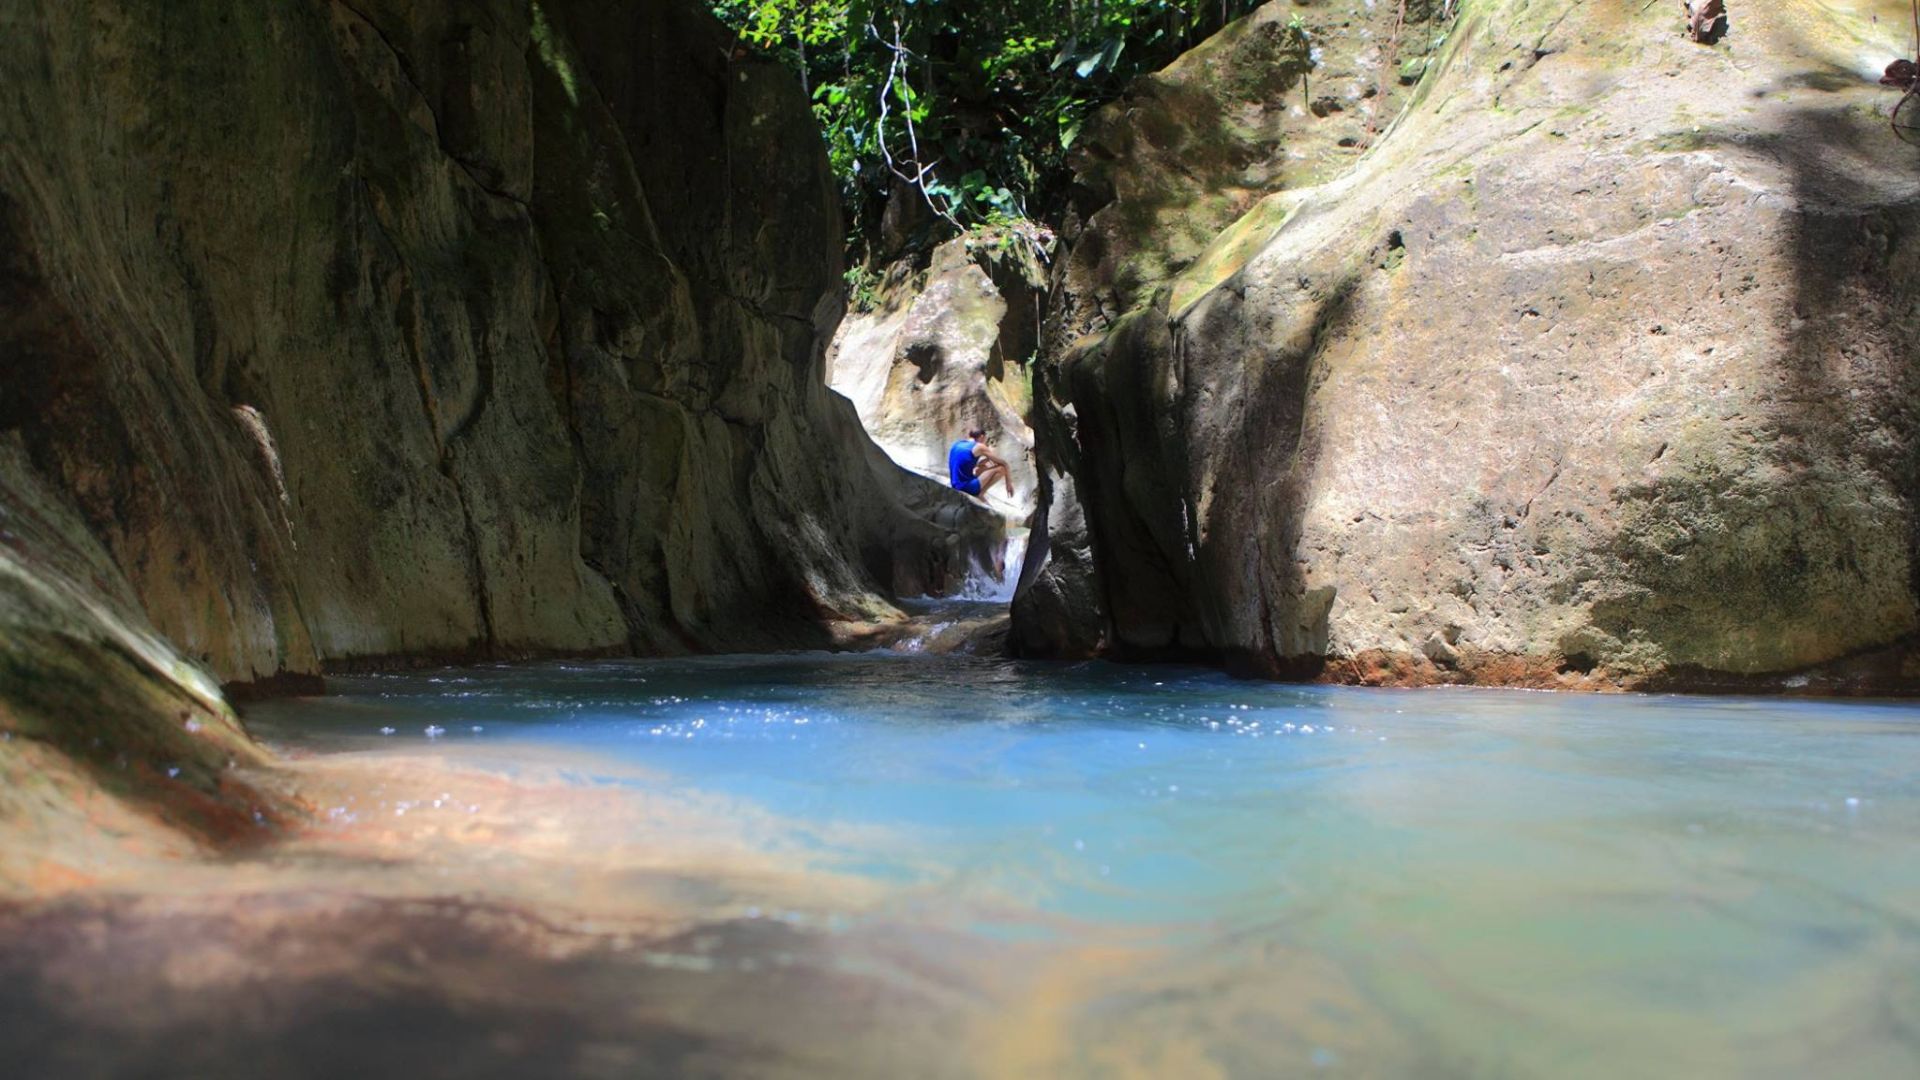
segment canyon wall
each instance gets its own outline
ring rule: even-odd
[[[1015,604],[1015,645],[1033,655],[1199,656],[1252,671],[1373,682],[1463,681],[1548,686],[1910,688],[1920,682],[1915,656],[1920,395],[1920,153],[1889,131],[1880,68],[1908,50],[1906,4],[1733,3],[1729,27],[1708,44],[1685,37],[1672,5],[1482,0],[1433,25],[1408,103],[1347,170],[1317,168],[1321,116],[1294,71],[1233,67],[1235,48],[1209,43],[1158,79],[1187,86],[1272,76],[1301,102],[1260,125],[1159,92],[1137,95],[1107,115],[1161,146],[1232,144],[1227,170],[1183,169],[1134,152],[1132,186],[1100,183],[1116,164],[1087,162],[1091,205],[1055,297],[1055,342],[1036,379],[1039,452],[1050,466],[1044,534]],[[1376,14],[1350,2],[1274,4],[1254,18],[1302,20],[1310,42],[1383,68]],[[1201,248],[1170,250],[1154,222],[1254,184],[1268,191]]]
[[[840,221],[823,151],[799,87],[776,65],[743,57],[697,2],[314,0],[266,6],[241,0],[23,0],[0,11],[0,357],[0,465],[12,491],[40,490],[96,538],[144,625],[220,683],[256,682],[383,660],[823,645],[834,627],[891,619],[890,592],[936,588],[996,537],[998,521],[876,457],[849,404],[825,389],[821,357],[838,315]]]
[[[303,808],[237,779],[261,759],[222,691],[312,687],[327,669],[398,662],[829,645],[887,632],[894,595],[948,588],[1001,543],[1001,519],[886,460],[823,377],[823,352],[838,316],[840,221],[824,155],[801,92],[781,68],[742,57],[698,2],[320,0],[21,0],[0,13],[0,593],[0,826],[0,893],[69,888],[130,852],[177,853],[242,838]]]

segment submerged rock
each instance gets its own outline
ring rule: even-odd
[[[0,833],[0,900],[18,891],[42,893],[90,883],[101,868],[124,861],[134,852],[179,856],[208,843],[230,842],[281,816],[289,802],[232,779],[230,768],[262,760],[211,679],[156,632],[139,607],[130,585],[66,499],[35,479],[15,438],[0,437]]]
[[[1894,3],[1852,13],[1798,0],[1748,7],[1717,49],[1675,33],[1670,9],[1509,2],[1466,5],[1401,115],[1350,173],[1281,184],[1165,280],[1122,293],[1125,311],[1069,326],[1089,334],[1038,374],[1040,451],[1072,480],[1052,486],[1050,555],[1016,604],[1014,640],[1031,652],[1207,655],[1256,670],[1368,681],[1474,681],[1556,685],[1777,685],[1777,675],[1841,664],[1827,689],[1915,685],[1918,382],[1915,226],[1920,226],[1920,175],[1883,118],[1891,99],[1872,78],[1904,45]],[[1060,311],[1072,317],[1099,308],[1098,292],[1070,277]]]

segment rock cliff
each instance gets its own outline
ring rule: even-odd
[[[1060,343],[1036,379],[1040,452],[1053,467],[1044,562],[1033,558],[1015,612],[1015,643],[1030,653],[1204,656],[1257,671],[1375,682],[1471,681],[1556,686],[1914,686],[1916,621],[1920,283],[1920,159],[1888,130],[1879,69],[1908,50],[1905,3],[1831,5],[1802,0],[1732,5],[1728,31],[1712,44],[1694,43],[1669,5],[1487,0],[1462,4],[1399,115],[1349,171],[1252,168],[1270,191],[1191,257],[1129,230],[1205,199],[1215,182],[1195,171],[1159,170],[1153,213],[1108,213],[1098,250],[1133,244],[1153,257],[1124,261],[1077,252],[1056,303]],[[1115,111],[1166,145],[1205,141],[1217,114],[1134,101]],[[1333,52],[1348,3],[1291,4]],[[1274,130],[1269,158],[1288,161],[1291,131],[1320,120],[1305,106]],[[1176,64],[1232,79],[1226,51]]]
[[[800,90],[773,64],[739,58],[699,4],[686,2],[311,0],[270,6],[232,0],[23,0],[0,11],[0,133],[0,426],[8,491],[41,490],[84,522],[153,631],[220,682],[249,682],[386,659],[822,645],[832,624],[888,619],[894,585],[941,579],[999,527],[929,484],[875,460],[850,406],[824,387],[821,356],[837,315],[840,226],[823,154]]]
[[[226,703],[222,685],[311,686],[330,667],[408,660],[823,645],[903,620],[889,597],[940,588],[997,548],[1000,519],[887,461],[822,377],[824,347],[836,321],[840,227],[824,158],[802,96],[777,67],[736,57],[698,3],[527,2],[23,0],[0,15],[0,526],[0,822],[17,827],[0,858],[0,888],[58,889],[135,846],[170,853],[239,836],[296,808],[233,779],[257,754]]]

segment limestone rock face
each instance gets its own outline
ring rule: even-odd
[[[1096,563],[1095,541],[1076,487],[1074,469],[1054,463],[1045,468],[1041,516],[1031,534],[1020,577],[1010,609],[1009,645],[1016,654],[1047,657],[1089,657],[1106,650],[1109,635],[1102,581]],[[1049,445],[1062,446],[1064,439]]]
[[[1263,671],[1370,681],[1472,681],[1562,685],[1742,685],[1798,671],[1819,686],[1914,685],[1920,408],[1920,169],[1883,119],[1892,99],[1873,82],[1888,58],[1905,52],[1900,3],[1832,6],[1803,0],[1741,6],[1719,46],[1694,44],[1666,6],[1491,1],[1467,5],[1403,114],[1350,173],[1268,195],[1172,277],[1041,371],[1040,449],[1073,483],[1046,511],[1067,518],[1068,556],[1030,569],[1013,636],[1028,651],[1203,655]]]
[[[1156,286],[1186,266],[1226,228],[1272,190],[1314,185],[1349,169],[1401,109],[1429,53],[1448,31],[1437,0],[1307,0],[1278,0],[1236,21],[1158,72],[1144,77],[1118,102],[1096,114],[1073,147],[1075,180],[1067,233],[1073,242],[1052,312],[1056,333],[1067,340],[1106,328],[1113,320],[1146,300]]]
[[[941,483],[948,481],[947,450],[974,427],[984,428],[997,453],[1010,464],[1015,491],[1009,498],[1000,487],[986,494],[990,503],[1022,521],[1033,511],[1037,488],[1032,431],[1026,420],[1031,406],[1029,360],[1039,339],[1043,271],[1021,238],[1006,231],[980,230],[941,244],[921,267],[907,260],[890,268],[870,306],[855,305],[844,318],[828,353],[829,386],[848,397],[874,441],[900,466]]]
[[[377,659],[824,644],[829,622],[886,619],[895,577],[938,575],[1000,526],[904,472],[870,472],[867,441],[821,377],[841,240],[833,193],[803,97],[773,65],[731,59],[718,27],[695,2],[321,0],[280,6],[232,0],[24,0],[0,10],[0,133],[0,429],[23,449],[3,463],[15,490],[37,484],[73,504],[161,635],[226,682]]]

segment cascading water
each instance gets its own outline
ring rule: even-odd
[[[984,565],[976,561],[970,568],[966,580],[949,598],[955,600],[1004,604],[1012,601],[1024,561],[1029,535],[1028,528],[1009,528],[998,559],[999,566]]]
[[[1030,532],[1024,528],[1009,528],[993,563],[972,562],[962,583],[948,595],[916,597],[902,605],[916,616],[912,630],[894,642],[893,651],[912,653],[929,652],[974,652],[979,633],[1003,624],[1021,574]]]

